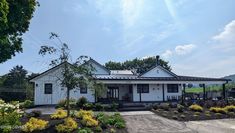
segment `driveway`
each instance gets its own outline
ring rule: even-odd
[[[156,115],[149,111],[140,111],[142,112],[136,111],[138,112],[121,112],[121,114],[124,118],[126,121],[128,132],[133,133],[235,133],[235,120],[233,119],[220,120],[200,121],[183,122],[167,119],[163,117]]]

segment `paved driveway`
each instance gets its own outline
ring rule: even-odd
[[[230,119],[222,120],[198,121],[184,122],[183,122],[167,119],[152,113],[153,112],[147,111],[142,111],[140,112],[123,112],[121,113],[126,121],[127,126],[128,130],[129,133],[235,133],[235,121],[234,119],[228,120]]]

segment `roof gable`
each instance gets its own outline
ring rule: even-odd
[[[152,68],[148,71],[140,75],[140,77],[177,77],[177,75],[164,68],[159,65],[156,66]]]
[[[92,59],[91,59],[88,61],[86,62],[88,63],[94,67],[95,69],[93,73],[93,74],[97,74],[95,75],[100,74],[110,74],[110,70],[109,70],[105,67],[96,61]]]

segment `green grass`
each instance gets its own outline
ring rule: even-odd
[[[199,87],[195,88],[187,88],[185,89],[186,93],[198,93],[203,92],[203,88]],[[211,87],[206,87],[206,91],[222,91],[222,86],[209,86]]]

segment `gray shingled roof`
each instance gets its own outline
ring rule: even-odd
[[[95,78],[99,80],[146,80],[163,81],[230,81],[229,79],[217,78],[213,78],[197,77],[186,76],[170,77],[140,77],[136,75],[128,75],[124,74],[126,75],[95,75]]]

